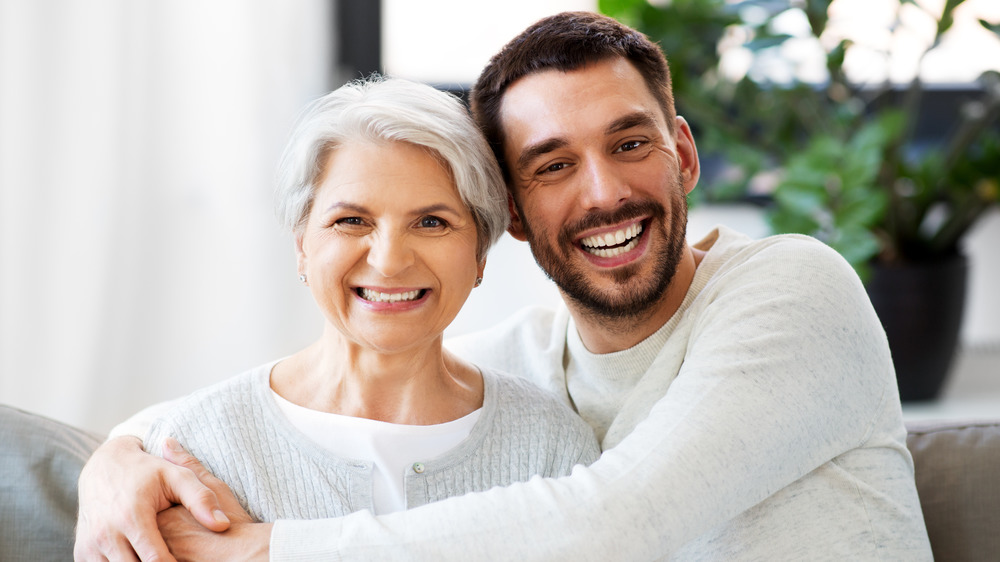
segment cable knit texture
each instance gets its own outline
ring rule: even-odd
[[[159,454],[166,436],[173,436],[217,476],[228,483],[246,510],[258,521],[274,521],[280,518],[314,519],[340,516],[372,507],[372,462],[338,457],[307,439],[283,416],[271,393],[268,381],[273,362],[192,394],[155,422],[144,440],[147,451]],[[484,369],[484,408],[470,435],[453,449],[436,459],[419,459],[422,471],[410,470],[405,477],[407,509],[458,495],[527,480],[536,475],[554,477],[569,474],[574,465],[592,463],[599,455],[596,441],[589,427],[565,405],[530,382]]]

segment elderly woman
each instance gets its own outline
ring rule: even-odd
[[[600,454],[591,429],[558,400],[523,380],[468,364],[442,348],[443,333],[483,275],[487,251],[506,228],[507,212],[503,180],[488,147],[458,99],[430,87],[402,80],[373,78],[348,84],[311,104],[294,134],[283,159],[279,190],[279,215],[294,234],[299,278],[310,290],[326,321],[316,342],[290,356],[266,364],[189,396],[155,423],[143,443],[149,452],[159,453],[169,438],[174,438],[231,487],[246,510],[257,520],[334,517],[361,510],[385,513],[539,476],[564,476],[578,463],[590,464]]]

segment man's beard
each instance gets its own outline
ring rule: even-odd
[[[525,233],[536,261],[546,274],[560,289],[566,297],[594,316],[610,321],[640,318],[652,313],[672,280],[682,257],[686,234],[687,206],[686,198],[679,180],[672,192],[678,194],[672,202],[668,221],[665,206],[655,201],[627,202],[620,208],[610,212],[595,212],[587,215],[576,224],[564,227],[558,235],[556,248],[549,244],[544,233],[535,233],[521,212],[521,219]],[[654,255],[652,275],[640,277],[640,264],[630,264],[604,273],[616,283],[611,289],[601,290],[589,281],[585,272],[573,267],[571,257],[578,250],[573,243],[574,234],[587,229],[624,222],[645,215],[650,215],[642,235],[653,237],[653,228],[659,228],[663,242]],[[576,255],[575,259],[586,259]]]

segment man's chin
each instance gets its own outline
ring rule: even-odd
[[[656,276],[633,272],[627,273],[615,270],[613,277],[617,279],[605,278],[584,283],[578,282],[562,284],[557,281],[560,291],[571,303],[593,315],[608,319],[618,319],[639,318],[651,312],[664,294],[663,283]]]

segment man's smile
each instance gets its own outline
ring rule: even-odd
[[[583,238],[579,241],[581,249],[593,255],[604,258],[616,257],[634,249],[639,243],[644,228],[642,222],[638,221],[629,225],[608,232],[591,235]]]

